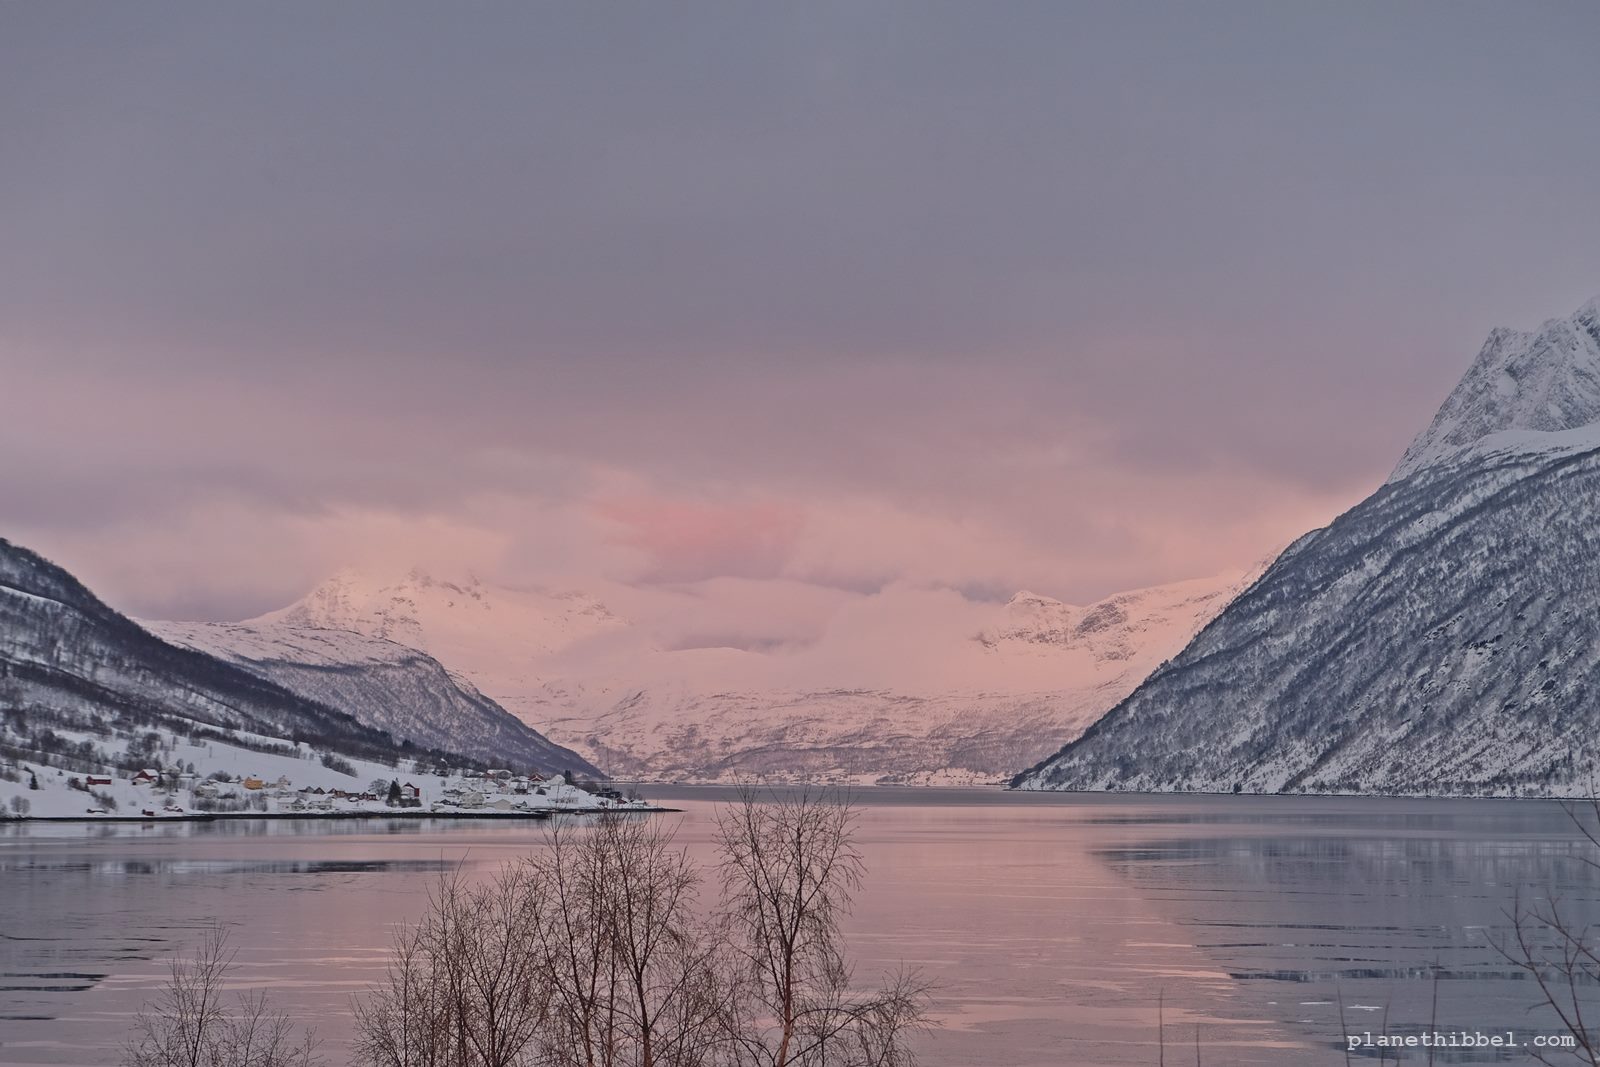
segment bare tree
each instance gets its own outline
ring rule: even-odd
[[[854,992],[840,924],[864,875],[864,865],[853,840],[856,812],[845,796],[809,791],[761,798],[747,789],[738,804],[721,812],[718,824],[726,943],[734,963],[735,986],[725,1008],[725,1028],[738,1050],[738,1062],[756,1067],[904,1067],[915,1062],[907,1039],[924,1024],[927,988],[914,976],[902,973],[871,994]]]
[[[377,1067],[696,1067],[710,1065],[721,1038],[717,1029],[716,944],[693,908],[700,875],[667,831],[643,824],[638,816],[606,816],[589,828],[552,830],[546,852],[506,867],[482,886],[467,886],[458,873],[442,882],[422,923],[398,935],[386,983],[358,1005],[357,1061]]]
[[[853,993],[839,925],[863,872],[851,840],[853,812],[834,798],[808,794],[761,804],[752,794],[719,818],[723,882],[721,911],[698,900],[704,877],[667,829],[641,815],[610,814],[589,825],[552,829],[548,848],[473,886],[458,873],[442,880],[421,923],[398,934],[386,983],[357,1005],[357,1062],[368,1067],[909,1067],[908,1037],[922,1025],[926,992],[915,979],[901,975],[870,996]]]
[[[534,891],[548,902],[536,951],[539,971],[551,998],[546,1056],[555,1067],[697,1067],[715,1063],[719,1046],[718,947],[712,930],[694,909],[701,876],[684,851],[675,847],[671,831],[646,822],[644,816],[608,815],[588,830],[554,830],[547,855],[527,861]]]
[[[538,897],[531,893],[521,870],[510,865],[486,882],[469,886],[458,870],[441,877],[422,922],[397,933],[386,982],[356,1005],[357,1033],[355,1047],[359,1062],[385,1067],[524,1067],[538,1062],[535,1040],[541,1028],[546,998],[529,952],[540,925]]]
[[[1574,1041],[1574,1047],[1556,1050],[1530,1050],[1536,1059],[1547,1064],[1575,1062],[1600,1067],[1600,1033],[1592,1017],[1600,1008],[1595,1002],[1595,990],[1600,984],[1600,932],[1592,924],[1575,921],[1554,896],[1538,897],[1526,902],[1520,890],[1509,916],[1512,924],[1511,940],[1494,945],[1503,957],[1526,973],[1539,991],[1540,1003],[1551,1010]],[[1585,820],[1582,807],[1567,805],[1567,813],[1593,850],[1600,850],[1600,831]],[[1600,825],[1600,799],[1592,799],[1588,806],[1590,816]],[[1578,858],[1590,867],[1600,871],[1600,859],[1585,854]]]
[[[1597,933],[1591,925],[1571,922],[1554,898],[1524,906],[1520,894],[1513,914],[1512,941],[1497,947],[1508,960],[1526,972],[1537,987],[1541,1002],[1555,1013],[1565,1031],[1573,1037],[1576,1046],[1553,1053],[1537,1049],[1529,1051],[1542,1063],[1573,1062],[1600,1067],[1600,1036],[1586,1017],[1586,1002],[1593,1009],[1594,989],[1600,982],[1600,957],[1597,953]]]
[[[178,956],[171,961],[168,982],[153,1004],[135,1015],[133,1039],[124,1047],[123,1067],[314,1067],[320,1063],[312,1030],[299,1031],[285,1015],[271,1011],[264,992],[238,994],[231,1009],[225,994],[228,975],[235,970],[235,953],[229,946],[225,929],[214,925],[203,937],[192,957]]]

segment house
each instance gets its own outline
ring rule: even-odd
[[[86,778],[86,782],[89,787],[104,786],[109,786],[113,783],[111,778],[106,778],[96,777],[91,775]]]
[[[248,776],[243,779],[241,784],[245,789],[254,791],[263,789],[266,783],[261,778],[254,776]]]
[[[421,789],[414,784],[408,782],[400,785],[400,797],[401,801],[410,800],[420,801],[422,794]]]
[[[484,806],[486,798],[485,794],[474,791],[463,793],[459,801],[459,805],[463,808],[479,808]]]
[[[147,769],[140,769],[131,777],[130,782],[136,785],[142,785],[154,783],[158,780],[158,776],[153,770]]]

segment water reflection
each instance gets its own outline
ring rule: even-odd
[[[861,846],[871,871],[849,929],[863,979],[905,962],[937,982],[939,1026],[922,1051],[929,1067],[987,1063],[1113,1067],[1157,1063],[1157,998],[1173,1043],[1191,1051],[1198,1026],[1208,1064],[1343,1064],[1342,1032],[1453,1024],[1537,1029],[1531,985],[1498,953],[1519,895],[1556,893],[1581,919],[1600,919],[1600,872],[1588,864],[1589,849],[1560,805],[1512,802],[1232,797],[1067,797],[942,790],[864,790]],[[4,827],[0,832],[0,1019],[5,1019],[4,1063],[111,1064],[128,1015],[160,982],[165,959],[212,919],[234,924],[244,976],[329,1037],[333,1062],[347,1033],[347,998],[381,974],[390,930],[417,915],[431,881],[457,865],[471,877],[543,846],[539,825],[397,819],[362,822],[281,821]],[[651,797],[675,804],[678,838],[701,860],[711,860],[712,812],[729,791],[659,788]],[[1503,1051],[1444,1050],[1437,1062],[1503,1062]]]

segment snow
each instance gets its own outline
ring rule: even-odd
[[[316,817],[361,814],[400,816],[455,812],[445,798],[445,790],[485,789],[485,778],[454,774],[444,777],[405,760],[396,766],[356,759],[345,760],[354,770],[354,775],[323,765],[320,752],[301,744],[294,755],[262,751],[215,741],[194,741],[165,730],[159,732],[162,764],[169,769],[193,763],[196,772],[171,794],[154,786],[134,782],[127,771],[111,769],[93,772],[69,771],[24,759],[0,766],[20,776],[20,781],[0,780],[0,817],[14,814],[13,797],[28,801],[27,817],[52,819],[141,818],[148,811],[154,819],[192,818],[206,814],[198,808],[195,787],[205,788],[212,773],[223,772],[232,782],[214,783],[220,792],[246,798],[258,795],[265,798],[265,811],[228,813],[226,817],[268,814]],[[493,799],[503,795],[525,812],[596,812],[604,810],[650,810],[644,802],[611,802],[558,780],[531,782],[524,779],[527,795],[491,790]],[[298,791],[317,788],[362,793],[378,780],[416,784],[421,790],[422,808],[389,808],[384,792],[377,801],[332,801],[327,809],[297,809],[295,802],[307,803],[311,799]],[[101,806],[92,794],[70,787],[70,778],[85,780],[90,777],[111,777],[111,784],[92,787],[95,793],[109,793],[116,801],[115,809],[96,815],[89,810]],[[104,736],[58,730],[59,735],[74,742],[87,740],[106,748]],[[286,788],[245,789],[240,783],[248,778],[271,784],[286,778]],[[282,740],[235,734],[240,741],[283,745]],[[29,782],[36,776],[40,789],[32,789]],[[532,791],[543,787],[544,796]]]
[[[169,642],[206,650],[212,645],[225,645],[231,657],[262,661],[278,660],[300,664],[329,666],[365,666],[403,663],[416,655],[416,650],[399,643],[346,630],[253,626],[249,625],[139,620],[142,626]]]
[[[145,622],[140,625],[163,639],[223,659],[314,701],[349,712],[362,722],[424,747],[459,753],[486,761],[512,761],[552,772],[570,768],[579,773],[597,773],[576,754],[557,747],[482,694],[467,680],[416,648],[346,630],[312,628],[271,621],[248,624]]]
[[[584,594],[490,586],[470,574],[458,580],[437,578],[419,567],[397,579],[369,575],[346,567],[295,604],[251,622],[279,622],[299,627],[353,631],[424,650],[452,668],[471,672],[471,664],[554,653],[592,635],[628,625],[601,602]]]
[[[1541,449],[1563,446],[1549,439],[1577,431],[1580,439],[1600,425],[1600,301],[1597,297],[1568,318],[1549,320],[1533,333],[1500,328],[1492,332],[1474,362],[1441,407],[1428,428],[1415,439],[1388,480],[1394,483],[1430,466],[1461,461],[1489,450]]]
[[[947,591],[892,589],[841,606],[821,639],[780,647],[675,647],[654,629],[608,609],[597,596],[508,589],[474,579],[444,580],[417,570],[395,580],[346,570],[289,607],[250,622],[250,627],[343,626],[426,650],[524,721],[615,775],[649,780],[720,781],[741,778],[870,782],[997,782],[1073,737],[1182,646],[1254,576],[1235,573],[1124,593],[1081,607],[1025,591],[1004,604],[972,602]],[[296,642],[335,659],[344,654],[339,634],[302,630]]]
[[[1593,693],[1600,680],[1600,574],[1592,565],[1600,546],[1591,503],[1600,498],[1600,300],[1531,334],[1499,329],[1382,488],[1327,526],[1302,538],[1167,665],[1156,671],[1086,736],[1016,779],[1023,788],[1576,796],[1591,793],[1600,765],[1592,745]]]

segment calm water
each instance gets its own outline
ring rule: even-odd
[[[1197,1026],[1205,1064],[1343,1064],[1338,1034],[1366,1029],[1426,1027],[1437,993],[1439,1025],[1534,1034],[1548,1030],[1531,989],[1493,948],[1517,892],[1558,890],[1565,909],[1587,922],[1600,921],[1600,881],[1565,810],[1550,803],[1317,798],[1036,796],[961,790],[864,790],[859,838],[871,870],[849,928],[861,978],[906,962],[938,983],[937,1028],[922,1044],[928,1067],[1156,1064],[1158,1000],[1165,1004],[1167,1063],[1192,1063]],[[342,1063],[348,999],[380,974],[391,925],[417,916],[433,873],[459,861],[478,872],[541,846],[536,824],[376,821],[326,824],[282,822],[122,826],[11,826],[0,829],[0,1064],[113,1064],[132,1011],[160,984],[165,960],[212,917],[234,924],[243,985],[269,987],[280,1005],[320,1028],[331,1063]],[[706,858],[712,814],[724,791],[662,787],[651,796],[681,807],[679,839]],[[1533,1062],[1527,1054],[1440,1055],[1442,1063]]]

